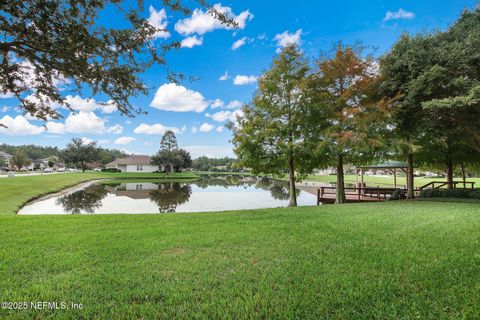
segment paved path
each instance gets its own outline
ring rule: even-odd
[[[15,178],[18,177],[27,177],[43,175],[63,174],[66,172],[57,172],[49,173],[33,172],[35,173],[21,174],[15,174]],[[9,174],[2,174],[1,173],[0,178],[9,178],[8,175]]]

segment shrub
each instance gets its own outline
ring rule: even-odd
[[[122,171],[116,168],[102,168],[101,172],[120,172]]]
[[[472,189],[425,189],[420,192],[420,198],[456,198],[469,199],[467,198],[474,199],[480,199],[480,189],[470,190]]]
[[[395,200],[399,200],[401,196],[401,190],[399,189],[395,189],[392,193],[390,198],[388,199],[391,201]]]

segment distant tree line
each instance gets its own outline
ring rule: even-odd
[[[296,206],[295,183],[314,169],[335,166],[337,170],[336,203],[345,203],[344,164],[356,165],[389,159],[403,160],[408,163],[407,178],[407,198],[412,198],[414,189],[414,166],[443,167],[447,175],[448,187],[453,189],[453,174],[460,169],[465,177],[465,168],[478,168],[480,152],[480,8],[464,11],[459,20],[445,31],[413,35],[405,34],[380,59],[364,54],[363,47],[338,45],[329,55],[323,55],[310,62],[296,46],[287,46],[274,60],[270,68],[259,78],[259,87],[252,101],[242,109],[244,115],[228,125],[233,131],[233,141],[240,163],[254,172],[288,176],[290,185],[290,206]]]
[[[236,162],[236,159],[227,157],[221,158],[210,158],[206,156],[202,156],[197,158],[192,161],[192,169],[200,171],[234,171],[239,170],[232,165]],[[225,169],[221,168],[225,166]]]
[[[46,159],[48,166],[53,167],[56,161],[62,160],[67,165],[81,168],[86,171],[88,163],[98,162],[101,166],[113,161],[118,158],[122,158],[128,156],[125,152],[115,149],[106,149],[98,147],[96,142],[86,143],[81,138],[73,138],[71,142],[63,149],[56,147],[47,147],[32,145],[13,146],[5,144],[0,144],[0,150],[12,155],[11,164],[19,168],[29,165],[32,161]],[[1,162],[0,166],[4,166]]]
[[[0,144],[0,150],[9,154],[14,155],[20,151],[24,153],[30,159],[35,160],[42,159],[54,156],[60,156],[60,149],[57,147],[50,147],[38,146],[30,144],[31,145],[27,145],[15,146],[9,145],[5,144]]]

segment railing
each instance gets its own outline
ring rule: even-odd
[[[423,186],[418,188],[420,190],[422,190],[426,188],[431,186],[432,189],[438,189],[448,185],[448,182],[442,181],[433,181],[428,183]],[[475,182],[468,182],[458,181],[454,181],[452,182],[453,188],[457,188],[458,183],[459,184],[464,185],[465,190],[466,189],[466,185],[470,185],[470,189],[474,189],[474,186]]]
[[[353,196],[360,201],[364,198],[376,199],[378,201],[382,201],[382,198],[386,200],[388,195],[392,195],[395,190],[400,190],[400,198],[404,198],[406,193],[406,189],[394,188],[381,188],[379,186],[375,187],[362,187],[344,188],[346,196]],[[336,194],[336,187],[321,187],[317,189],[317,206],[323,201],[325,194]],[[327,192],[330,190],[334,190],[334,192]],[[354,192],[347,192],[352,191]]]

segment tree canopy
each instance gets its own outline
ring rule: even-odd
[[[177,41],[156,43],[152,41],[154,33],[165,31],[150,25],[144,15],[143,0],[136,1],[136,6],[127,1],[115,0],[90,0],[80,1],[58,0],[7,0],[0,3],[0,33],[2,37],[0,44],[0,93],[13,95],[19,100],[21,109],[26,113],[40,119],[57,118],[61,115],[55,110],[54,104],[70,107],[61,96],[60,86],[68,86],[73,90],[89,89],[93,95],[103,93],[110,98],[109,104],[115,105],[122,114],[131,115],[142,111],[133,107],[129,100],[130,97],[147,93],[147,88],[139,75],[154,64],[167,65],[165,55],[169,50],[180,46]],[[107,27],[99,22],[102,11],[107,8],[114,8],[118,19],[123,20],[122,28]],[[217,11],[203,0],[196,0],[202,7],[206,7],[214,17],[223,23],[235,26],[235,22],[223,13]],[[186,14],[190,14],[190,9],[180,1],[162,1],[165,8]],[[173,72],[168,72],[170,78],[178,79]]]
[[[290,186],[290,195],[289,206],[296,206],[296,190],[295,185],[296,175],[310,172],[313,168],[311,148],[313,145],[310,138],[312,128],[304,124],[310,113],[308,96],[304,94],[304,82],[310,69],[307,61],[297,46],[286,46],[274,60],[270,69],[264,72],[259,81],[258,90],[251,103],[243,108],[243,115],[239,120],[238,125],[230,124],[234,134],[233,143],[241,165],[251,169],[253,173],[265,173],[279,175],[288,174]]]
[[[80,138],[73,138],[66,148],[62,153],[62,158],[66,164],[72,164],[81,167],[82,171],[85,171],[87,168],[87,164],[99,160],[99,150],[97,147],[96,142],[92,142],[86,143]]]
[[[169,172],[178,171],[185,168],[191,167],[192,163],[192,160],[189,152],[183,149],[179,149],[176,137],[173,131],[168,130],[163,134],[160,144],[160,150],[153,156],[151,160],[154,165],[164,166],[165,170]]]

